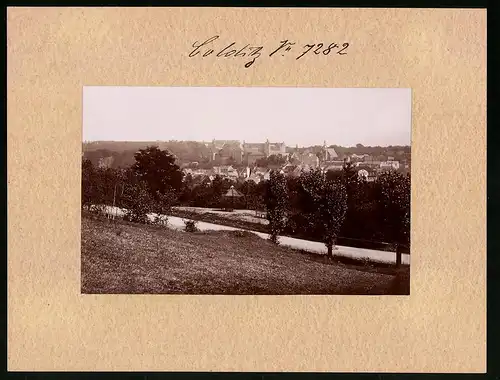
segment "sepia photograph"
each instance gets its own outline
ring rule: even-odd
[[[83,88],[83,111],[81,193],[81,293],[86,294],[296,295],[410,295],[411,147],[411,89],[405,88],[198,87],[153,87],[87,86]]]

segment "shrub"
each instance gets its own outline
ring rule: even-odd
[[[167,226],[168,224],[168,217],[167,215],[159,214],[155,214],[151,222],[151,224],[159,226]]]
[[[170,189],[164,193],[157,191],[152,199],[151,206],[151,210],[153,211],[154,215],[152,222],[152,224],[163,226],[166,226],[168,223],[168,218],[167,214],[171,213],[172,206],[177,200],[175,192],[171,189]]]
[[[198,227],[197,226],[197,221],[191,220],[184,220],[185,228],[183,229],[187,232],[195,232],[199,231]]]

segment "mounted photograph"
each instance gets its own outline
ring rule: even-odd
[[[411,89],[404,88],[196,87],[153,87],[85,86],[83,90],[83,114],[81,184],[81,293],[89,294],[292,295],[410,295],[411,156]]]

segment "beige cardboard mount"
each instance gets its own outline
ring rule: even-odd
[[[469,9],[375,9],[57,8],[8,8],[8,369],[27,371],[92,371],[96,370],[151,371],[349,371],[390,372],[484,372],[486,356],[486,193],[486,11]],[[80,179],[82,128],[82,89],[84,85],[175,86],[403,87],[412,89],[412,264],[411,296],[176,296],[80,295]],[[350,42],[348,55],[307,56],[297,60],[289,56],[262,56],[248,69],[240,58],[188,57],[194,43],[216,35],[225,41],[264,46],[267,51],[286,39],[302,44],[335,41]]]

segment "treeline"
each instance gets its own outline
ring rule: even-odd
[[[82,148],[85,159],[91,160],[94,165],[98,165],[100,159],[104,158],[113,157],[111,164],[111,168],[125,168],[134,163],[134,156],[136,152],[149,146],[156,146],[162,150],[167,150],[176,157],[177,161],[181,163],[186,163],[195,161],[204,164],[208,163],[211,153],[204,143],[193,141],[176,141],[154,142],[138,142],[116,141],[105,141],[101,142],[84,143]]]
[[[199,162],[201,168],[208,168],[213,166],[209,161],[211,153],[209,148],[204,143],[193,141],[138,142],[115,141],[104,141],[100,142],[95,142],[83,143],[82,149],[85,159],[89,159],[94,165],[98,165],[100,160],[105,158],[112,157],[110,167],[115,168],[126,168],[134,163],[134,156],[136,152],[149,146],[156,146],[162,150],[167,150],[177,157],[177,163]],[[375,157],[382,156],[392,156],[397,160],[410,159],[410,146],[390,146],[386,147],[376,146],[364,146],[360,143],[353,147],[344,147],[336,145],[330,145],[330,147],[335,149],[337,153],[340,157],[353,154],[368,154]],[[304,147],[299,148],[299,152],[303,152],[307,149],[316,154],[320,154],[324,146],[316,145],[318,146]],[[267,166],[281,163],[284,160],[279,160],[274,162],[262,157],[259,166]],[[295,147],[287,147],[287,154],[295,151]]]
[[[324,173],[319,170],[303,173],[298,177],[287,177],[272,171],[270,180],[256,184],[252,181],[233,182],[228,179],[217,176],[211,181],[207,178],[184,176],[171,153],[156,147],[149,147],[135,153],[133,164],[124,169],[98,168],[89,160],[82,160],[82,206],[88,208],[92,205],[112,205],[129,210],[126,216],[129,220],[147,222],[147,213],[167,214],[172,206],[184,206],[217,208],[224,207],[267,210],[270,236],[285,235],[325,242],[330,252],[335,244],[349,240],[367,241],[366,248],[376,248],[369,242],[386,242],[394,245],[394,249],[402,252],[408,250],[410,227],[410,176],[395,172],[382,173],[375,182],[367,182],[359,176],[350,163],[346,163],[341,171],[332,171]],[[224,196],[232,185],[244,196],[230,200]]]

